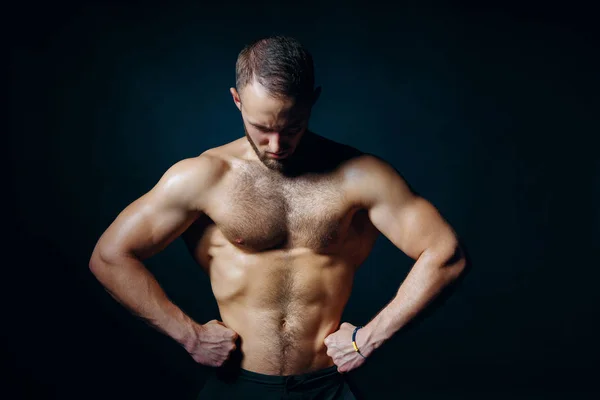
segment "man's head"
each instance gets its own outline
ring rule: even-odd
[[[258,40],[245,47],[239,54],[236,65],[236,88],[230,89],[234,102],[241,112],[246,136],[259,159],[269,168],[279,170],[285,169],[286,163],[292,159],[296,148],[307,129],[312,107],[318,98],[321,88],[314,89],[314,68],[312,56],[298,41],[289,37],[275,36]]]

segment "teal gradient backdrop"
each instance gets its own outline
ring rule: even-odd
[[[597,322],[599,164],[597,155],[599,62],[589,15],[584,11],[514,7],[385,6],[317,5],[306,6],[204,5],[171,6],[92,3],[22,7],[9,16],[9,130],[8,231],[10,235],[4,296],[9,329],[3,331],[6,358],[18,389],[38,398],[120,398],[193,399],[208,370],[195,364],[182,348],[130,315],[110,298],[86,268],[95,241],[123,208],[150,189],[171,164],[242,136],[241,118],[230,97],[237,54],[250,40],[274,33],[296,36],[312,51],[322,92],[310,125],[317,133],[382,157],[398,169],[414,189],[434,203],[459,234],[468,249],[472,268],[450,296],[390,341],[350,377],[363,399],[517,398],[591,398],[591,370],[598,358]],[[343,319],[356,325],[366,323],[392,298],[413,262],[382,237],[355,279],[354,290]],[[146,264],[174,301],[200,323],[219,317],[208,280],[178,240]]]

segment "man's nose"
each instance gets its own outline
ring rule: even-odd
[[[281,135],[278,133],[274,133],[276,134],[273,134],[269,141],[269,152],[274,153],[278,153],[282,151],[285,151],[285,147],[282,140]]]

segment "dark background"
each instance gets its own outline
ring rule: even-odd
[[[592,371],[599,358],[597,321],[599,249],[600,164],[597,157],[599,63],[593,10],[571,2],[559,6],[501,3],[440,5],[427,2],[352,6],[347,2],[295,5],[223,4],[219,6],[94,2],[39,4],[30,2],[4,9],[5,53],[8,57],[8,170],[6,182],[2,292],[2,341],[6,398],[113,399],[192,399],[205,380],[207,368],[197,365],[177,344],[130,315],[110,298],[88,270],[89,255],[100,235],[124,207],[150,189],[172,163],[242,136],[241,120],[227,90],[234,84],[234,62],[243,45],[259,37],[275,33],[296,36],[312,51],[323,92],[311,122],[313,131],[375,154],[391,162],[417,191],[434,203],[459,234],[469,251],[472,269],[448,299],[384,345],[350,378],[363,399],[591,398],[595,389]],[[412,262],[382,237],[359,274],[343,319],[357,325],[365,323],[393,297]],[[193,262],[180,239],[146,263],[174,301],[200,323],[219,317],[208,279]]]

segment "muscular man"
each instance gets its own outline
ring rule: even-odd
[[[236,66],[236,88],[230,88],[234,103],[240,111],[246,136],[171,165],[154,187],[123,210],[100,238],[90,259],[90,269],[109,292],[124,306],[182,345],[199,364],[216,367],[199,396],[204,399],[293,398],[354,399],[341,374],[361,366],[369,355],[397,332],[463,270],[465,263],[453,230],[429,202],[415,194],[397,172],[385,161],[320,136],[307,129],[312,108],[321,90],[315,89],[312,56],[293,38],[276,36],[258,40],[240,51]],[[350,295],[355,272],[368,255],[379,232],[416,262],[392,301],[362,328],[341,321],[341,315]],[[210,279],[222,320],[199,323],[188,317],[170,300],[142,263],[180,236]]]

